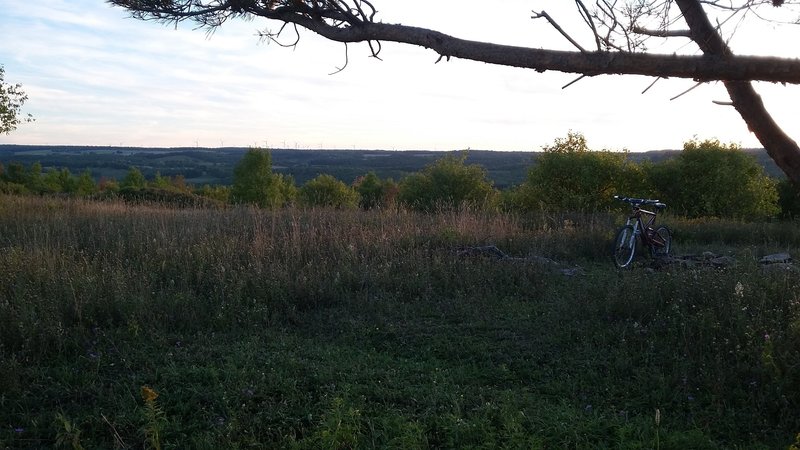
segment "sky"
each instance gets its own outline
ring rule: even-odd
[[[681,148],[685,140],[714,138],[748,147],[761,147],[733,108],[711,103],[729,100],[721,83],[704,84],[674,100],[669,100],[695,85],[691,80],[661,80],[642,95],[652,78],[637,76],[601,76],[586,78],[562,90],[576,75],[548,71],[544,73],[456,59],[436,63],[436,52],[400,44],[384,43],[381,60],[372,58],[366,45],[349,44],[347,68],[331,76],[345,61],[345,46],[302,31],[296,48],[286,48],[258,39],[258,30],[277,30],[281,24],[261,19],[230,21],[211,34],[188,23],[171,26],[131,19],[126,11],[99,0],[0,0],[0,63],[6,68],[5,82],[22,84],[29,98],[23,109],[37,119],[0,138],[0,143],[23,144],[182,147],[258,146],[276,148],[422,150],[480,149],[506,151],[535,151],[572,131],[584,133],[592,149],[643,151]],[[430,28],[463,38],[539,48],[571,49],[571,45],[542,20],[531,20],[531,10],[548,12],[588,48],[591,44],[571,1],[503,0],[501,9],[473,0],[373,0],[382,21]],[[739,27],[730,42],[736,53],[797,57],[798,26],[777,26],[756,20]],[[800,140],[800,87],[756,83],[768,109],[788,134]],[[695,53],[693,45],[651,42],[653,51]]]

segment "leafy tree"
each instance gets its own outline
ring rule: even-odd
[[[400,182],[399,189],[399,201],[407,206],[417,210],[430,211],[441,208],[454,208],[465,204],[482,207],[494,206],[499,198],[498,193],[487,178],[485,169],[478,165],[465,165],[466,152],[460,156],[448,155],[425,167],[422,171],[409,175]]]
[[[156,172],[154,178],[149,184],[151,186],[157,188],[163,189],[167,189],[171,187],[171,181],[169,177],[165,177],[160,174],[160,172]]]
[[[44,184],[44,180],[42,174],[42,167],[41,163],[37,161],[32,164],[28,170],[25,177],[25,184],[27,188],[33,192],[37,193],[41,193],[46,191]]]
[[[544,152],[530,169],[525,183],[517,189],[512,200],[515,207],[525,210],[549,210],[594,211],[608,208],[614,206],[613,195],[642,195],[647,191],[642,170],[639,166],[629,161],[627,153],[604,151],[590,151],[586,139],[582,134],[570,131],[566,138],[557,138],[552,145],[543,147]]]
[[[41,179],[41,183],[39,185],[40,193],[50,193],[67,192],[61,183],[64,181],[59,170],[54,168],[50,168]],[[69,172],[67,169],[67,180],[69,177]]]
[[[97,186],[89,170],[84,170],[81,174],[76,180],[75,189],[75,193],[80,196],[86,196],[95,193],[97,190]]]
[[[272,172],[271,154],[267,151],[257,148],[249,149],[234,169],[233,185],[231,191],[231,198],[236,203],[252,204],[262,207],[279,207],[293,201],[295,194],[294,181],[289,177],[284,177]]]
[[[575,0],[588,38],[583,45],[544,11],[534,14],[534,18],[544,18],[577,48],[571,52],[533,47],[518,47],[461,39],[433,30],[398,24],[393,20],[380,18],[373,1],[346,0],[106,0],[111,4],[127,8],[135,18],[173,23],[191,19],[203,27],[216,28],[230,18],[258,16],[293,25],[289,27],[280,26],[278,33],[264,32],[263,37],[276,39],[284,29],[302,27],[329,39],[343,43],[366,42],[375,57],[381,52],[381,41],[404,43],[431,49],[444,58],[454,57],[501,65],[533,69],[542,72],[550,70],[593,76],[600,74],[636,74],[649,76],[721,81],[730,95],[730,102],[782,170],[796,183],[800,183],[800,146],[783,132],[770,116],[750,81],[766,81],[800,84],[800,60],[792,58],[744,56],[734,54],[721,32],[722,25],[737,16],[761,18],[761,9],[782,6],[786,1],[733,0],[729,2],[703,0],[629,0],[596,3],[587,7],[583,0]],[[667,41],[661,48],[676,40],[674,52],[648,53],[646,43],[655,39]],[[689,38],[697,48],[687,48],[683,41]],[[798,19],[790,17],[785,22],[797,23]],[[583,47],[588,44],[593,47],[591,51]]]
[[[26,170],[23,164],[18,162],[11,162],[6,170],[3,175],[4,180],[8,182],[23,185],[27,183],[27,178],[28,178]]]
[[[142,189],[146,187],[147,183],[146,179],[143,174],[138,168],[134,167],[130,167],[126,175],[120,184],[120,187],[124,189]]]
[[[707,216],[745,218],[756,218],[771,217],[778,213],[776,182],[767,176],[754,157],[746,153],[736,144],[723,144],[717,140],[692,140],[685,143],[683,151],[675,158],[650,166],[647,170],[649,178],[660,198],[668,203],[674,211],[694,217]]]
[[[358,206],[359,197],[356,191],[331,175],[323,174],[308,181],[300,188],[299,195],[300,203],[306,206],[317,207],[352,208]]]
[[[359,206],[366,210],[376,208],[384,208],[392,206],[396,200],[397,190],[397,186],[395,182],[390,179],[382,180],[372,171],[365,175],[356,179],[353,184],[353,186],[360,197]]]
[[[30,114],[26,116],[21,116],[20,111],[23,105],[28,98],[20,84],[6,84],[4,80],[5,72],[4,67],[0,64],[0,134],[9,134],[16,129],[19,124],[30,122],[34,120]]]

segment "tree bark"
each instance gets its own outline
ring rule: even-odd
[[[712,54],[700,56],[595,51],[591,52],[562,51],[505,45],[461,39],[433,30],[396,24],[365,22],[356,26],[341,28],[333,27],[295,13],[284,13],[271,18],[296,24],[334,41],[351,43],[356,42],[378,41],[403,43],[432,49],[444,57],[454,57],[499,65],[531,69],[541,72],[548,70],[588,75],[615,74],[684,78],[707,81],[716,80],[748,81],[753,80],[800,84],[800,59],[752,56],[737,56],[729,57]]]
[[[746,123],[750,131],[754,133],[774,161],[795,185],[800,185],[800,146],[782,130],[767,111],[762,100],[753,87],[750,81],[726,79],[724,83],[734,107]],[[711,23],[698,0],[675,0],[681,11],[690,29],[692,39],[706,55],[712,55],[733,61],[736,57]]]

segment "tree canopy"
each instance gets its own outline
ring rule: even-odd
[[[248,150],[234,169],[233,185],[231,191],[232,200],[237,203],[252,204],[262,207],[279,207],[292,201],[296,194],[293,180],[272,172],[271,154],[266,150],[254,148]]]
[[[772,119],[750,81],[766,81],[800,84],[800,60],[791,58],[735,55],[720,31],[722,23],[760,19],[765,8],[783,7],[789,16],[793,12],[789,7],[798,3],[791,0],[645,0],[599,1],[589,6],[582,0],[576,0],[577,11],[593,38],[590,51],[544,11],[535,12],[533,18],[544,18],[575,47],[574,51],[512,46],[462,39],[429,29],[379,21],[374,0],[108,0],[111,4],[127,8],[135,18],[173,23],[189,20],[212,30],[232,18],[262,17],[284,23],[277,32],[263,31],[262,38],[277,39],[287,26],[304,28],[331,40],[346,43],[366,42],[375,57],[381,53],[381,42],[400,42],[432,49],[440,55],[440,59],[453,57],[541,71],[552,70],[591,76],[606,74],[636,74],[657,77],[675,77],[693,79],[699,82],[723,81],[730,97],[728,105],[734,107],[780,168],[796,183],[800,183],[800,148]],[[695,47],[671,54],[647,53],[647,39],[690,39]],[[789,17],[785,22],[797,24],[797,17]],[[690,51],[699,51],[703,55],[693,55]]]
[[[34,120],[30,114],[26,115],[22,115],[20,111],[23,105],[28,98],[20,84],[8,84],[4,82],[5,72],[4,67],[0,64],[0,134],[9,134],[16,129],[19,124],[32,121]]]

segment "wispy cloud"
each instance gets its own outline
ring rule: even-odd
[[[440,149],[473,147],[512,150],[533,150],[572,129],[586,133],[594,147],[644,149],[674,147],[695,134],[757,145],[733,110],[710,104],[726,95],[719,86],[706,86],[672,103],[668,99],[691,85],[691,81],[662,81],[645,96],[638,93],[651,81],[640,77],[589,77],[562,91],[561,86],[575,78],[570,75],[535,72],[457,60],[433,64],[437,55],[428,50],[386,43],[382,61],[374,60],[363,46],[350,45],[348,69],[334,76],[327,75],[345,62],[344,47],[305,32],[295,51],[258,40],[256,30],[276,26],[262,20],[230,22],[210,36],[187,25],[172,27],[129,19],[124,11],[97,0],[0,0],[4,11],[0,19],[0,63],[5,64],[8,80],[22,83],[30,98],[25,108],[38,118],[9,136],[0,136],[0,142],[65,144],[188,145],[247,145],[258,143],[306,147]],[[454,0],[443,0],[434,3],[409,0],[402,2],[385,1],[380,4],[383,20],[437,28],[459,36],[518,45],[568,47],[561,37],[529,19],[529,1],[507,0],[499,17],[486,16],[484,8],[468,8],[469,0],[460,0],[459,16],[452,15]],[[766,86],[763,93],[768,105],[791,134],[800,135],[795,119],[800,93],[797,88]]]

